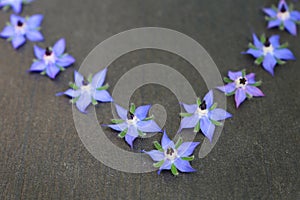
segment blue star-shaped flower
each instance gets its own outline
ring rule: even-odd
[[[144,137],[146,132],[147,133],[161,132],[161,129],[153,119],[153,116],[149,117],[147,117],[148,112],[151,107],[151,105],[146,105],[136,108],[134,104],[131,104],[129,111],[128,111],[120,106],[115,104],[117,113],[121,119],[113,119],[112,121],[114,124],[107,125],[111,128],[117,131],[122,132],[118,135],[121,139],[125,137],[126,142],[133,148],[133,141],[139,136]]]
[[[285,0],[280,0],[280,1],[277,8],[273,5],[272,8],[264,8],[263,11],[269,16],[265,18],[268,22],[268,28],[279,27],[280,31],[285,29],[290,33],[293,35],[297,35],[297,29],[295,24],[300,23],[300,12],[296,11],[293,10],[293,6],[292,5],[288,6]]]
[[[228,77],[230,78],[225,77],[223,81],[227,83],[227,85],[218,87],[216,88],[223,92],[228,96],[234,95],[235,93],[235,99],[237,109],[243,101],[244,102],[247,98],[257,97],[261,97],[264,96],[263,92],[258,88],[256,87],[261,85],[261,81],[256,82],[255,79],[255,74],[251,73],[247,75],[245,70],[241,70],[243,71],[234,72],[230,71],[228,73]]]
[[[194,104],[190,105],[182,103],[183,106],[187,113],[180,113],[180,114],[183,118],[181,121],[180,128],[179,132],[180,131],[184,128],[194,128],[194,132],[199,132],[200,128],[202,132],[212,143],[213,134],[214,136],[215,125],[219,126],[222,125],[219,121],[222,120],[232,117],[232,115],[224,110],[220,108],[216,108],[217,104],[213,102],[213,93],[211,89],[205,96],[202,102],[198,97],[197,102],[197,104]]]
[[[0,0],[0,8],[3,8],[5,10],[9,9],[11,6],[12,8],[13,9],[15,13],[20,13],[22,10],[22,3],[27,4],[33,1],[34,0]]]
[[[10,17],[10,21],[0,34],[1,37],[5,38],[9,41],[11,41],[14,48],[16,49],[18,48],[26,42],[26,38],[31,41],[34,42],[42,41],[44,40],[43,36],[40,32],[40,26],[44,16],[39,14],[24,18],[19,16],[13,15],[13,13]]]
[[[264,34],[260,37],[260,41],[258,38],[254,33],[253,35],[254,45],[251,43],[249,43],[249,48],[246,52],[242,52],[245,54],[249,54],[256,58],[255,63],[255,64],[259,65],[262,63],[263,68],[267,71],[272,75],[274,75],[274,69],[277,63],[281,65],[284,64],[286,60],[295,60],[295,58],[292,52],[288,49],[287,50],[288,45],[289,44],[285,43],[281,45],[279,41],[280,37],[278,35],[274,35],[269,38],[266,38]]]
[[[43,49],[35,45],[34,47],[34,51],[35,55],[38,59],[33,62],[29,71],[34,72],[39,72],[43,75],[47,74],[50,78],[54,79],[59,72],[65,70],[65,68],[69,66],[75,62],[75,59],[70,55],[66,53],[64,53],[65,49],[65,39],[61,39],[57,41],[53,47],[48,47],[45,49]]]
[[[93,76],[89,76],[88,78],[88,82],[84,82],[84,77],[79,73],[76,70],[74,73],[74,77],[75,83],[70,83],[70,87],[73,89],[69,89],[64,92],[56,94],[58,95],[56,96],[66,95],[73,98],[70,103],[75,103],[78,110],[82,112],[82,113],[86,113],[86,108],[92,103],[93,105],[97,105],[98,101],[103,102],[112,102],[113,100],[111,96],[107,91],[108,87],[109,87],[108,84],[104,85],[103,85],[105,81],[107,71],[107,67]]]
[[[164,132],[161,142],[161,146],[158,142],[154,142],[154,144],[157,150],[145,151],[144,152],[150,156],[156,163],[152,164],[155,165],[153,166],[159,168],[158,174],[160,174],[161,170],[171,170],[172,174],[176,176],[176,175],[180,174],[178,172],[179,169],[182,172],[195,172],[196,170],[192,168],[189,162],[193,160],[195,156],[191,156],[194,151],[194,149],[201,143],[197,142],[186,142],[182,143],[182,139],[180,138],[179,138],[175,145],[174,142],[169,139],[165,131]]]

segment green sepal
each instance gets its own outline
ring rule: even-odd
[[[165,160],[162,160],[153,164],[154,167],[158,168],[162,166]]]
[[[262,44],[263,42],[263,45],[266,41],[266,37],[264,33],[260,36],[260,40]]]
[[[291,2],[288,7],[289,12],[292,12],[294,10],[294,6]]]
[[[242,74],[242,77],[245,77],[246,75],[246,69],[242,69],[244,70],[241,70]]]
[[[11,23],[10,22],[6,22],[6,26],[11,26]]]
[[[227,96],[231,96],[235,94],[235,90],[229,93],[224,94]]]
[[[282,32],[284,29],[284,23],[283,25],[282,21],[279,27],[279,28]]]
[[[136,107],[134,103],[131,103],[130,108],[130,110],[129,110],[131,114],[134,114],[136,109]]]
[[[72,103],[73,104],[77,102],[80,96],[79,96],[75,98],[72,98],[70,101],[70,103]]]
[[[59,71],[65,71],[66,69],[60,66],[56,66],[61,70]]]
[[[248,45],[248,47],[252,49],[256,49],[257,51],[258,48],[250,42]]]
[[[209,111],[210,109],[210,111],[215,109],[216,108],[218,104],[216,103],[215,103],[210,107]]]
[[[7,5],[3,7],[3,10],[6,11],[11,7],[8,5]]]
[[[209,120],[215,125],[217,126],[221,126],[224,125],[220,122],[214,120]]]
[[[76,83],[71,82],[70,81],[69,85],[72,89],[76,90],[80,88],[75,84]]]
[[[253,97],[253,96],[247,93],[246,94],[246,95],[248,99],[252,99]]]
[[[181,157],[182,160],[189,161],[193,161],[194,159],[194,154],[193,156],[187,157]]]
[[[288,42],[286,42],[281,45],[279,45],[281,46],[277,48],[282,49],[289,47],[287,46],[289,46]]]
[[[193,115],[192,113],[180,113],[180,116],[183,117],[189,117]]]
[[[87,79],[88,82],[91,83],[93,79],[93,75],[91,74],[90,74]]]
[[[261,56],[257,58],[254,63],[257,65],[259,65],[263,62],[264,58],[264,56]]]
[[[197,105],[200,106],[201,104],[201,100],[198,96],[197,101]]]
[[[160,142],[154,141],[153,143],[156,149],[162,152],[163,152],[163,148],[162,147],[159,143]]]
[[[142,120],[143,121],[147,121],[155,119],[154,118],[154,116],[152,115],[148,117]]]
[[[143,132],[139,130],[138,129],[138,133],[140,137],[145,137],[146,135],[147,134]]]
[[[111,119],[111,122],[115,124],[119,124],[124,122],[124,120],[120,119]]]
[[[39,74],[43,75],[46,75],[46,71],[43,71]]]
[[[200,131],[200,122],[198,120],[198,122],[194,128],[194,132],[197,133]]]
[[[267,16],[265,16],[265,20],[267,21],[271,21],[276,20],[276,18],[272,18]]]
[[[275,11],[277,12],[278,10],[276,6],[274,5],[272,5],[271,8]]]
[[[230,79],[231,78],[225,77],[223,79],[225,83],[232,83],[234,81]]]
[[[6,39],[8,42],[11,42],[13,38],[11,37],[10,37]]]
[[[175,149],[177,149],[183,142],[183,141],[182,137],[178,137],[180,138],[178,139],[175,145]]]
[[[127,133],[128,129],[127,127],[126,129],[124,129],[120,134],[119,132],[118,137],[123,138],[124,138]]]
[[[286,63],[285,61],[278,59],[276,59],[277,63],[280,65],[282,65]]]
[[[179,174],[177,169],[174,163],[171,165],[171,171],[174,176],[177,176]]]
[[[258,81],[253,84],[249,84],[249,85],[254,86],[256,87],[261,86],[262,82],[263,81]]]
[[[294,22],[298,25],[300,25],[300,21],[296,21]]]
[[[93,97],[92,99],[92,103],[94,106],[98,104],[98,103]]]
[[[107,90],[109,87],[108,83],[107,85],[106,83],[105,85],[98,88],[96,90],[100,91],[103,90]]]

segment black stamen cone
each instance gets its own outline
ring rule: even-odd
[[[45,54],[46,56],[50,56],[52,54],[52,50],[48,47],[47,46]]]
[[[167,152],[167,154],[172,156],[173,152],[174,154],[174,149],[172,148],[168,148],[166,154]]]
[[[265,47],[268,47],[272,44],[270,43],[268,38],[266,38],[266,42],[264,44]]]
[[[131,120],[134,118],[134,114],[132,114],[129,110],[127,114],[128,119],[132,119]]]
[[[240,84],[245,85],[246,83],[246,79],[245,78],[241,78],[240,79],[239,78]]]
[[[280,10],[281,13],[285,13],[287,11],[285,7],[286,6],[282,6]]]
[[[18,28],[19,27],[22,27],[23,26],[23,22],[19,20],[17,23]]]
[[[199,105],[200,110],[201,109],[202,110],[206,110],[207,106],[205,100]]]

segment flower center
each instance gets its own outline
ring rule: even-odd
[[[135,116],[129,112],[128,111],[128,116],[129,114],[130,113],[130,117],[129,115],[127,121],[128,126],[129,125],[134,125],[135,126],[138,121],[138,118]]]
[[[203,116],[207,115],[208,112],[207,107],[205,99],[199,106],[196,111],[196,112],[200,118]]]
[[[236,79],[235,84],[236,84],[236,88],[245,88],[245,87],[248,83],[246,78],[244,77],[238,77],[240,78]]]
[[[170,147],[168,148],[167,149],[164,153],[165,157],[166,158],[172,161],[173,161],[177,158],[178,154],[177,155],[177,150]]]
[[[50,63],[55,63],[55,61],[56,59],[54,54],[51,48],[49,47],[47,47],[45,51],[44,58],[45,64],[48,65]]]
[[[92,88],[91,84],[87,84],[89,85],[83,85],[81,86],[81,90],[82,92],[86,92],[90,93],[92,89]]]
[[[281,11],[277,13],[278,20],[279,19],[281,20],[284,21],[290,18],[290,14],[289,11],[286,10],[285,6],[281,6],[283,7],[279,10]]]
[[[22,21],[18,20],[16,26],[15,24],[15,29],[17,33],[24,35],[25,33],[25,25]]]
[[[270,43],[268,39],[267,39],[265,43],[264,42],[263,53],[265,55],[269,54],[267,53],[273,54],[274,48],[271,43]]]

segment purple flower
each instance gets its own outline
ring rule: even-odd
[[[230,96],[235,94],[235,99],[237,109],[243,101],[247,98],[257,97],[261,97],[264,96],[263,92],[259,89],[256,87],[261,85],[261,81],[256,82],[255,79],[255,74],[251,73],[247,75],[245,70],[241,70],[243,71],[234,72],[230,71],[228,73],[228,77],[230,78],[225,77],[224,80],[227,84],[228,85],[217,87],[220,91],[224,92],[227,96]]]
[[[15,13],[20,13],[22,10],[22,3],[27,4],[33,1],[34,0],[0,0],[0,8],[3,8],[5,10],[9,9],[11,6],[12,8],[13,9]]]
[[[133,141],[139,136],[144,137],[146,132],[147,133],[161,132],[161,129],[153,119],[154,118],[153,116],[147,117],[148,112],[151,107],[151,105],[146,105],[136,108],[134,104],[132,103],[130,107],[129,111],[116,104],[116,110],[118,114],[121,119],[112,119],[112,123],[115,123],[107,126],[117,131],[122,132],[118,135],[121,139],[125,137],[126,142],[133,148]]]
[[[255,64],[259,65],[262,63],[263,68],[267,71],[272,75],[274,75],[274,69],[277,63],[281,65],[286,63],[284,60],[295,60],[295,58],[292,52],[288,49],[287,50],[288,45],[289,44],[285,43],[281,45],[279,42],[280,37],[278,35],[274,35],[269,38],[266,38],[264,34],[260,37],[260,41],[254,33],[253,35],[254,45],[251,43],[249,43],[249,48],[245,54],[249,54],[256,58],[255,63]]]
[[[219,108],[216,108],[217,104],[213,102],[213,93],[211,89],[205,96],[202,102],[199,97],[196,102],[198,103],[190,105],[182,103],[183,106],[187,113],[180,113],[180,114],[183,118],[181,121],[180,128],[179,132],[180,131],[184,128],[194,128],[194,132],[199,132],[200,128],[202,132],[212,143],[213,134],[214,136],[215,125],[219,126],[223,124],[218,121],[223,120],[232,117],[232,115],[224,110]]]
[[[161,146],[157,141],[154,144],[157,150],[145,151],[144,152],[150,156],[156,163],[153,164],[153,166],[159,168],[158,174],[160,174],[161,170],[171,170],[172,174],[176,176],[176,175],[180,174],[178,172],[179,169],[182,172],[195,172],[196,170],[192,168],[189,162],[193,160],[194,158],[195,157],[190,155],[194,152],[194,149],[201,143],[197,142],[186,142],[182,143],[182,138],[179,138],[175,145],[174,142],[169,139],[165,131],[164,132],[161,142]]]
[[[76,71],[74,71],[74,77],[75,83],[70,83],[70,85],[71,89],[65,90],[67,91],[61,93],[57,93],[57,96],[66,95],[73,98],[70,102],[75,103],[78,110],[82,112],[82,113],[86,113],[86,108],[92,103],[93,105],[97,105],[98,101],[103,102],[112,102],[113,100],[110,94],[106,91],[109,87],[108,84],[104,85],[106,75],[107,71],[107,67],[105,69],[97,73],[93,76],[89,76],[88,78],[88,82],[84,82],[84,77],[79,73]]]
[[[38,59],[33,62],[29,71],[34,72],[39,72],[43,75],[47,74],[50,78],[54,79],[59,72],[65,70],[65,68],[69,66],[75,62],[75,59],[70,55],[66,53],[64,53],[65,49],[65,39],[61,39],[57,41],[53,47],[48,47],[45,49],[43,49],[35,45],[34,47],[34,51],[35,55]]]
[[[43,36],[40,32],[40,26],[43,19],[43,15],[37,14],[30,17],[22,18],[24,17],[17,16],[12,14],[10,17],[10,23],[7,23],[7,25],[2,31],[0,34],[1,37],[5,38],[9,41],[11,41],[14,48],[16,49],[18,48],[26,42],[26,38],[31,41],[34,42],[42,41],[44,40]]]
[[[280,31],[285,29],[290,33],[293,35],[297,35],[297,31],[296,24],[300,24],[300,12],[296,11],[293,10],[293,5],[288,6],[285,0],[280,0],[280,1],[277,8],[273,5],[272,8],[264,8],[263,11],[269,16],[265,18],[268,22],[268,28],[279,27]]]

